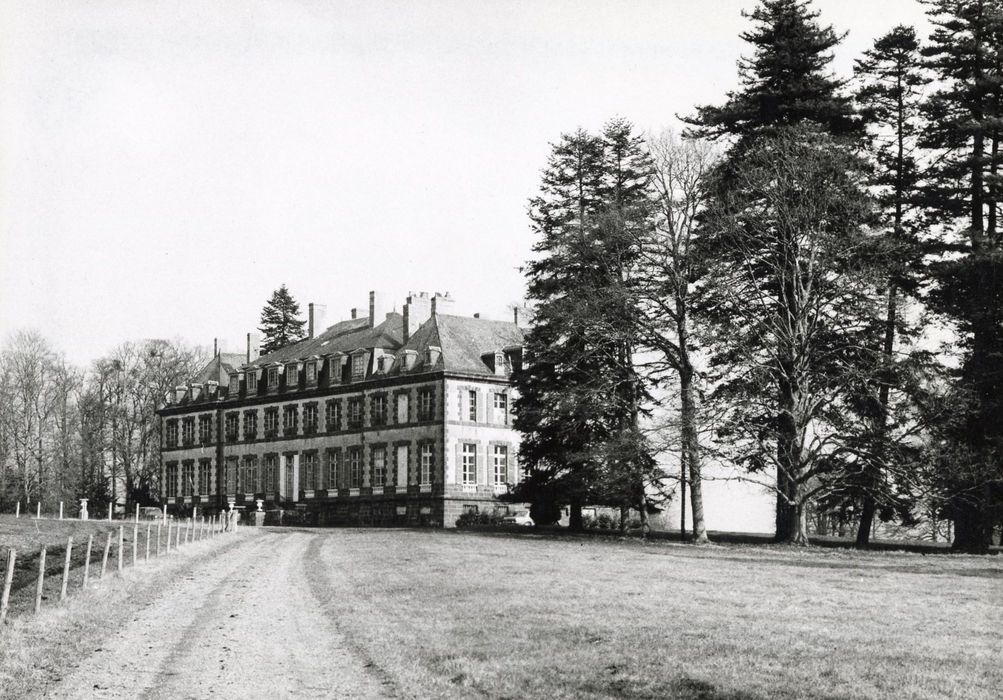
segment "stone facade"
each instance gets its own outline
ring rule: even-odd
[[[266,508],[297,509],[310,521],[325,524],[397,524],[451,527],[463,511],[505,509],[496,497],[518,481],[518,435],[511,427],[514,395],[509,376],[522,360],[522,333],[517,324],[442,314],[452,301],[447,296],[409,295],[402,314],[388,313],[381,320],[376,296],[372,293],[368,318],[344,320],[315,336],[266,356],[218,356],[188,385],[179,388],[161,409],[163,497],[170,511],[216,510],[231,502],[249,507],[262,498]]]

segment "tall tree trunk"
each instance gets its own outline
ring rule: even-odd
[[[703,544],[709,542],[706,530],[702,495],[701,462],[700,450],[698,441],[696,407],[692,377],[692,371],[687,368],[680,373],[682,408],[681,412],[683,439],[683,447],[686,457],[685,462],[688,467],[689,475],[694,543]]]
[[[573,499],[569,505],[569,529],[574,532],[579,532],[583,531],[583,526],[582,505],[581,501],[577,499]]]

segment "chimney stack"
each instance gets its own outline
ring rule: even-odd
[[[215,357],[219,357],[218,338],[214,338],[214,351],[213,356]]]
[[[444,295],[436,292],[431,300],[431,314],[437,314],[450,313],[455,301],[447,291]]]
[[[354,320],[357,318],[357,308],[352,308],[351,311],[351,319]]]
[[[250,363],[258,359],[260,352],[260,335],[257,333],[247,333],[246,354],[246,362]]]
[[[432,311],[432,303],[427,293],[423,292],[419,294],[410,292],[403,307],[403,341],[405,344],[408,340],[422,324],[430,318]]]
[[[474,313],[473,316],[473,318],[479,319],[480,317],[480,313]]]
[[[519,307],[515,306],[513,310],[513,321],[516,326],[520,325],[519,324]]]
[[[321,304],[309,303],[308,308],[308,337],[312,339],[324,331],[324,321],[326,314],[326,306]]]
[[[369,327],[374,328],[377,324],[377,319],[385,319],[386,313],[386,305],[382,294],[376,291],[370,291],[369,296]]]

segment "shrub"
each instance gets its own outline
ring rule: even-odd
[[[616,525],[612,516],[607,513],[601,513],[596,519],[596,527],[602,529],[613,529]]]

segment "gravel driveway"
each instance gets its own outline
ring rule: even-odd
[[[246,692],[270,698],[375,698],[401,695],[360,657],[327,611],[323,599],[329,572],[324,571],[318,555],[321,546],[336,546],[337,531],[268,530],[250,535],[214,555],[191,561],[191,566],[175,571],[169,582],[143,590],[130,603],[138,608],[129,620],[45,694],[53,698],[173,698],[244,697]]]

